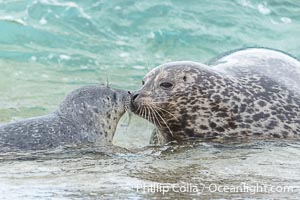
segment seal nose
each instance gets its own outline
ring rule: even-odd
[[[135,94],[133,94],[132,98],[132,102],[136,101],[134,100],[140,95],[137,93]]]

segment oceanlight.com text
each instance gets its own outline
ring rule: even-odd
[[[212,183],[210,184],[169,184],[153,183],[151,184],[138,184],[135,188],[137,192],[142,193],[160,193],[165,194],[170,192],[179,193],[192,193],[201,194],[205,192],[216,193],[216,192],[221,193],[248,193],[252,194],[263,193],[290,193],[294,192],[297,187],[295,186],[281,186],[265,185],[257,183],[258,184],[252,184],[242,183],[239,185],[221,185]]]

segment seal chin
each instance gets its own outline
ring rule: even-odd
[[[131,104],[130,94],[129,96],[128,94],[125,96],[123,96],[123,103],[124,101],[123,105],[125,110],[125,113],[129,108],[130,110]]]

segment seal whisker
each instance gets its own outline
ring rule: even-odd
[[[157,114],[155,112],[155,107],[154,109],[151,105],[150,108],[151,108],[153,112],[152,111],[155,121],[156,119],[157,123],[156,125],[160,126],[161,128],[162,126],[157,117]]]
[[[165,120],[163,118],[159,113],[160,112],[158,112],[155,110],[154,110],[162,120],[170,132],[172,136],[173,137],[174,137],[173,133],[170,128],[167,124]]]
[[[154,106],[156,108],[169,114],[173,117],[178,121],[180,120],[175,116],[175,115],[168,111],[154,104],[151,106]]]
[[[154,123],[152,122],[151,113],[149,109],[148,105],[146,106],[147,112],[147,119],[148,121]]]
[[[141,109],[140,111],[141,107],[139,104],[136,112],[137,112],[139,116],[141,113]]]
[[[150,117],[151,115],[151,120],[154,125],[157,125],[155,119],[153,109],[151,106],[152,105],[148,105],[149,111]]]
[[[145,120],[146,116],[146,110],[144,106],[142,108],[142,116],[141,114],[142,118],[144,118]]]

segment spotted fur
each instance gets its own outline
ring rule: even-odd
[[[245,56],[234,55],[234,64],[229,62],[233,53],[220,58],[210,63],[211,66],[193,62],[173,62],[162,65],[154,69],[145,76],[143,87],[135,93],[135,98],[132,102],[131,110],[155,124],[157,129],[155,136],[161,144],[175,140],[179,143],[184,141],[197,139],[216,140],[254,138],[300,138],[300,95],[289,83],[300,82],[300,74],[294,78],[296,73],[300,68],[299,62],[292,62],[287,55],[281,56],[270,54],[269,50],[258,51],[246,51],[241,55],[247,55],[249,60],[245,60]],[[277,63],[283,71],[285,67],[295,72],[291,77],[285,73],[285,79],[277,77],[271,73],[276,73]],[[153,105],[158,109],[154,110],[152,106],[152,111],[142,115],[138,112],[138,108]],[[159,84],[165,80],[174,84],[173,88],[166,90],[162,89]],[[155,117],[153,112],[159,112],[161,118]],[[263,62],[264,71],[259,68]],[[162,123],[162,117],[166,123]],[[269,57],[264,54],[268,53]]]
[[[119,90],[115,90],[105,86],[87,86],[78,89],[70,93],[62,103],[57,111],[45,116],[22,120],[3,125],[0,126],[0,151],[21,150],[39,150],[52,148],[64,145],[76,145],[93,144],[97,145],[109,143],[112,141],[117,124],[122,115],[125,111],[125,105],[126,100],[129,96],[127,92]]]

